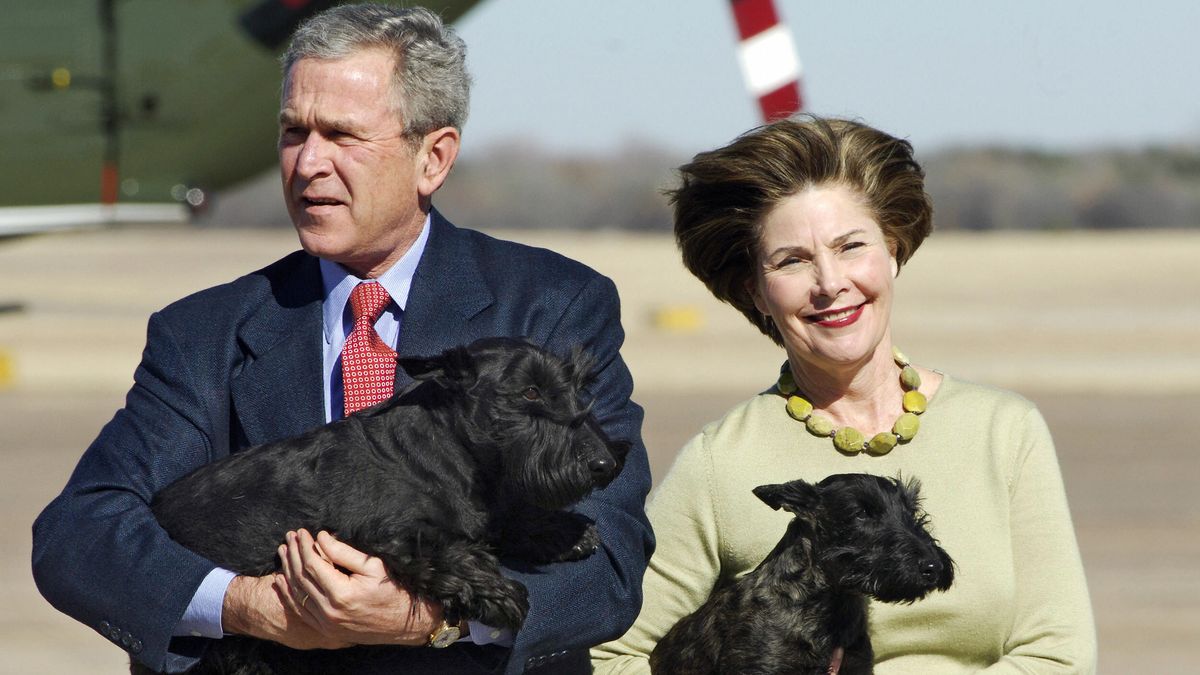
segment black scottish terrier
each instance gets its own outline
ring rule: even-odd
[[[392,399],[300,436],[251,448],[200,468],[157,493],[152,502],[153,513],[173,539],[220,565],[240,574],[261,575],[278,570],[277,548],[289,530],[329,531],[349,545],[383,559],[392,578],[417,595],[442,602],[447,615],[475,619],[487,625],[515,629],[521,625],[528,610],[526,588],[501,574],[497,555],[531,564],[584,559],[599,547],[594,523],[565,509],[599,487],[608,485],[621,469],[629,444],[610,441],[580,399],[590,368],[578,352],[567,361],[519,340],[492,338],[449,350],[437,357],[399,360],[415,384]],[[307,653],[252,639],[228,637],[212,644],[192,673],[288,673],[333,668],[327,652],[317,666]],[[336,651],[350,663],[365,646]]]
[[[728,674],[827,674],[835,648],[845,648],[840,674],[853,675],[873,672],[873,652],[867,630],[867,597],[888,603],[915,602],[932,591],[949,589],[953,579],[953,561],[927,532],[928,518],[919,508],[919,483],[862,474],[837,474],[813,485],[800,480],[754,488],[754,494],[774,509],[785,509],[795,515],[781,541],[753,572],[715,591],[699,609],[679,621],[658,644],[649,659],[653,673],[665,675]]]

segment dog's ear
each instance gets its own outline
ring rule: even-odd
[[[798,515],[810,512],[818,507],[820,503],[819,488],[801,480],[795,480],[787,483],[763,485],[753,489],[753,493],[761,500],[772,508],[777,510],[782,509]]]
[[[441,380],[444,384],[469,377],[474,377],[476,370],[474,360],[469,350],[463,347],[454,347],[437,356],[427,357],[398,357],[398,363],[410,377],[418,381]]]
[[[901,498],[909,510],[915,512],[920,509],[922,500],[921,496],[921,483],[919,479],[915,477],[904,478],[902,474],[898,472],[896,477],[888,479],[895,487],[901,496]]]
[[[572,350],[570,357],[566,362],[566,368],[573,382],[578,389],[583,389],[594,382],[596,375],[594,371],[595,361],[582,347],[577,345]]]
[[[410,376],[417,381],[431,379],[444,374],[444,368],[443,357],[439,355],[434,357],[397,357],[398,365]]]

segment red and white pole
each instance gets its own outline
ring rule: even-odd
[[[739,35],[738,58],[747,89],[758,101],[764,122],[768,122],[789,116],[804,109],[800,88],[801,67],[790,28],[780,22],[773,0],[730,0]]]

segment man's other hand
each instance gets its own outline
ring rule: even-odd
[[[335,649],[350,646],[350,642],[329,637],[305,621],[299,613],[289,606],[290,600],[286,592],[286,583],[282,574],[274,574],[261,577],[237,576],[229,583],[223,603],[222,618],[223,629],[226,633],[244,635],[276,642],[295,649]]]
[[[425,647],[431,633],[441,624],[443,616],[440,604],[414,596],[391,580],[381,559],[367,554],[339,541],[327,532],[320,532],[315,539],[305,530],[287,534],[287,543],[279,548],[284,572],[276,586],[288,609],[288,614],[298,616],[312,629],[330,641],[353,644],[387,644]]]

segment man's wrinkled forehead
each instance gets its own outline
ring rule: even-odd
[[[288,98],[291,92],[295,71],[303,64],[310,64],[314,62],[335,63],[344,62],[355,56],[373,52],[385,54],[389,57],[388,77],[386,79],[386,91],[379,95],[391,97],[393,107],[398,113],[402,110],[401,101],[401,90],[397,65],[396,56],[377,48],[370,48],[334,58],[308,57],[300,58],[289,64],[282,76],[280,94],[280,103],[281,111],[286,107]]]

